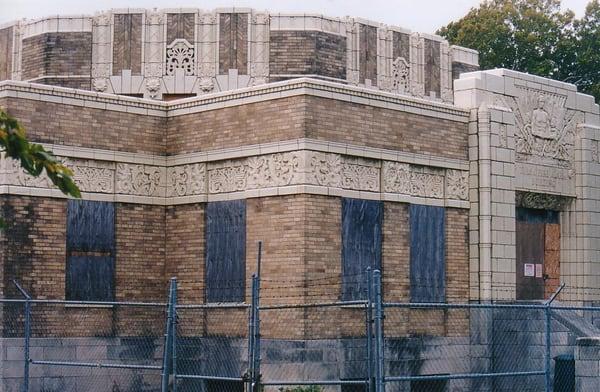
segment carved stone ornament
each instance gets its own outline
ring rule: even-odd
[[[147,20],[147,24],[154,25],[161,24],[163,21],[163,14],[159,12],[149,12],[146,19]]]
[[[146,78],[145,81],[146,88],[151,98],[156,98],[160,89],[161,81],[159,78],[153,78]]]
[[[456,170],[450,169],[446,171],[446,197],[450,199],[464,200],[468,200],[468,192],[469,188],[468,175],[468,171]]]
[[[202,92],[207,93],[208,93],[214,90],[215,85],[212,77],[201,77],[199,83],[199,88]]]
[[[392,87],[394,91],[401,93],[406,93],[409,91],[410,77],[410,66],[408,62],[402,57],[398,57],[393,61],[392,68]]]
[[[111,21],[111,14],[107,12],[106,13],[102,13],[97,15],[93,17],[93,25],[96,26],[100,26],[109,25]]]
[[[378,192],[380,191],[380,171],[378,167],[370,166],[359,162],[355,163],[345,162],[342,164],[341,173],[342,179],[341,184],[342,188],[356,190],[360,190]]]
[[[246,163],[247,169],[247,185],[248,189],[253,189],[277,186],[283,186],[290,185],[294,179],[297,179],[300,172],[302,157],[296,152],[282,153],[248,158]]]
[[[599,141],[593,140],[591,142],[591,156],[592,162],[596,163],[600,162],[600,158],[599,149],[600,151]]]
[[[517,207],[551,210],[556,211],[562,211],[572,200],[572,198],[555,195],[527,192],[516,191],[516,203]]]
[[[63,158],[62,163],[73,171],[73,178],[80,190],[84,192],[105,193],[114,193],[115,179],[115,168],[113,163],[108,163],[100,161],[91,161],[69,158]]]
[[[194,46],[184,39],[177,39],[167,46],[166,53],[166,65],[165,74],[171,76],[175,74],[176,69],[183,69],[186,76],[193,76],[195,73],[195,51]]]
[[[318,185],[334,187],[341,187],[341,167],[342,167],[340,155],[335,154],[313,153],[310,162],[309,171],[310,175],[309,182],[312,182]]]
[[[385,161],[383,164],[383,191],[387,193],[394,193],[406,195],[439,199],[444,198],[444,175],[443,170],[434,169],[402,163]]]
[[[528,156],[535,156],[563,161],[573,161],[574,143],[576,128],[582,120],[581,112],[565,109],[566,96],[522,88],[519,88],[520,94],[515,99],[507,99],[507,105],[515,112],[516,125],[515,136],[516,150],[519,158],[526,160]]]
[[[246,177],[246,168],[244,165],[237,162],[227,162],[234,165],[232,166],[227,166],[213,169],[208,171],[208,189],[209,193],[220,193],[242,191],[246,189],[247,178]]]
[[[168,183],[166,197],[199,195],[206,192],[206,165],[203,163],[198,163],[196,164],[184,165],[167,168],[167,183]]]
[[[96,78],[92,80],[93,89],[96,91],[103,92],[107,90],[108,86],[108,79],[106,78]]]
[[[116,169],[116,192],[122,194],[145,196],[159,196],[165,196],[161,194],[161,187],[164,183],[164,169],[159,167],[146,165],[118,163]]]

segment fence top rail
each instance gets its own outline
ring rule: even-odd
[[[518,309],[535,310],[533,309],[543,310],[549,307],[544,304],[512,304],[504,303],[482,304],[478,304],[474,303],[470,304],[450,303],[384,303],[382,307],[391,308],[428,309]],[[552,308],[556,308],[553,305]]]
[[[250,308],[251,304],[239,303],[209,303],[205,304],[177,304],[176,307],[178,309],[246,309]]]
[[[312,303],[290,304],[283,304],[267,305],[259,306],[259,310],[271,310],[282,309],[305,308],[328,307],[356,307],[358,306],[363,307],[367,306],[368,302],[366,301],[340,301],[336,302],[322,302]]]
[[[154,302],[133,302],[101,301],[77,301],[69,300],[47,299],[33,299],[29,300],[23,299],[8,299],[0,298],[0,303],[23,303],[28,302],[32,304],[49,304],[84,307],[86,306],[95,307],[99,307],[103,306],[107,307],[114,306],[124,306],[147,307],[166,307],[168,303]]]

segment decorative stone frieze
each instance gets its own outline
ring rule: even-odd
[[[116,193],[123,194],[141,196],[152,196],[157,197],[164,196],[164,192],[166,180],[166,170],[162,167],[138,164],[117,163],[116,168],[116,182],[115,187]]]
[[[516,205],[520,207],[546,210],[561,211],[572,201],[572,198],[555,195],[547,194],[517,191],[515,195],[516,199]]]
[[[60,158],[73,171],[75,181],[83,192],[159,198],[172,198],[213,195],[294,186],[313,186],[340,190],[393,194],[427,199],[464,201],[468,199],[468,172],[464,170],[438,168],[310,150],[297,150],[277,153],[250,156],[233,159],[172,165],[133,163],[135,159],[127,158],[125,163],[76,158]],[[52,189],[54,185],[44,176],[34,178],[27,175],[17,167],[15,162],[1,157],[0,162],[0,185],[13,185],[23,187]]]
[[[183,165],[167,168],[167,184],[166,197],[202,195],[206,193],[206,165],[203,163],[195,163],[197,164]]]
[[[439,199],[444,198],[444,184],[445,170],[401,163],[383,161],[383,191],[387,193],[395,193],[413,196]],[[468,188],[468,177],[467,172],[447,170],[452,173],[452,179],[448,182],[454,184],[448,190],[446,197],[451,199],[466,200],[458,195],[456,189]]]
[[[225,193],[246,190],[247,182],[247,175],[246,166],[236,161],[225,162],[224,167],[216,168],[208,171],[208,189],[209,193]]]
[[[109,193],[114,193],[115,181],[115,164],[111,162],[107,162],[67,158],[62,162],[73,171],[73,179],[82,192]]]
[[[303,170],[303,154],[296,152],[281,153],[263,156],[251,157],[247,159],[246,164],[248,178],[247,183],[248,189],[256,189],[277,186],[286,186],[291,184],[300,182]]]
[[[451,199],[464,200],[468,200],[468,194],[469,186],[468,177],[469,173],[466,171],[448,169],[446,172],[446,197]]]

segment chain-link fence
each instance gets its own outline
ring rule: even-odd
[[[229,392],[246,391],[342,392],[365,391],[423,392],[454,391],[596,391],[600,382],[600,308],[573,302],[556,302],[475,304],[461,303],[387,303],[382,301],[380,272],[367,273],[366,283],[357,296],[365,299],[339,302],[333,299],[321,279],[318,289],[295,290],[287,299],[280,286],[267,286],[261,293],[260,280],[254,277],[247,293],[248,303],[194,304],[178,303],[176,280],[171,281],[168,303],[83,302],[32,299],[23,291],[23,299],[0,299],[0,348],[2,391],[108,391],[112,392],[173,391]],[[329,300],[317,302],[317,291],[322,291]]]

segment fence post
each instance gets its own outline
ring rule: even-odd
[[[172,312],[171,324],[172,344],[171,350],[172,356],[172,370],[173,380],[172,391],[175,392],[177,391],[177,321],[177,282],[175,277],[172,282],[173,289],[171,306]]]
[[[30,347],[31,325],[31,297],[27,296],[25,306],[25,318],[24,355],[24,373],[23,392],[29,392],[29,379],[30,357]]]
[[[373,282],[375,298],[375,304],[376,308],[375,313],[375,324],[376,346],[375,352],[376,356],[375,380],[376,392],[385,392],[384,375],[384,348],[383,325],[383,320],[384,316],[383,312],[381,278],[381,273],[378,269],[373,272]]]
[[[370,267],[368,267],[366,273],[366,279],[367,301],[365,314],[366,328],[367,342],[366,340],[367,358],[367,392],[373,392],[373,367],[372,360],[373,362],[372,347],[372,333],[373,335],[372,327],[372,323],[373,319],[372,314],[373,295],[372,288],[373,283],[372,280],[372,272]]]
[[[551,322],[550,303],[548,302],[545,307],[544,311],[545,317],[545,392],[551,392]]]
[[[24,358],[23,377],[23,381],[22,392],[28,392],[29,388],[30,348],[31,326],[31,302],[32,298],[19,284],[16,280],[13,280],[13,284],[15,285],[17,289],[25,299],[24,310]]]
[[[260,320],[259,300],[260,286],[260,280],[259,276],[255,276],[253,280],[253,296],[254,318],[254,334],[253,341],[254,345],[253,354],[253,376],[252,380],[253,384],[252,392],[260,391],[261,371],[260,369],[261,363]]]
[[[551,306],[554,301],[558,296],[565,286],[565,283],[562,283],[545,303],[545,371],[545,391],[548,392],[552,390],[551,367],[551,334],[552,330],[551,325]]]
[[[169,295],[167,309],[167,318],[163,353],[163,357],[161,381],[161,392],[168,392],[169,378],[170,373],[169,364],[172,358],[171,353],[173,337],[173,320],[175,316],[175,304],[174,300],[176,300],[176,278],[171,278],[170,282]]]
[[[255,381],[254,377],[255,371],[254,367],[255,365],[254,353],[255,347],[255,306],[255,286],[256,274],[253,274],[252,277],[251,298],[251,302],[249,316],[248,321],[249,325],[248,338],[248,361],[247,384],[246,392],[253,392],[253,386]]]

